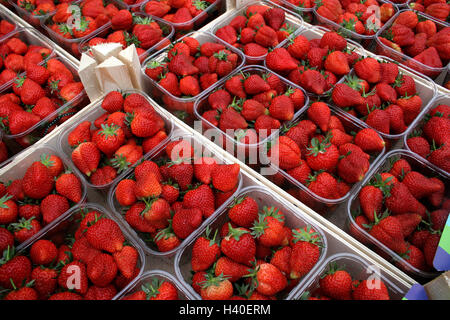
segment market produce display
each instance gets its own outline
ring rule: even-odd
[[[435,21],[412,10],[403,10],[393,17],[393,21],[385,26],[377,38],[378,44],[377,52],[387,56],[396,56],[399,52],[409,59],[404,63],[411,68],[431,77],[435,77],[440,73],[440,69],[446,66],[450,59],[450,52],[448,46],[450,36],[450,26],[445,23]]]
[[[0,229],[3,235],[0,247],[0,251],[25,242],[66,212],[74,205],[80,203],[85,197],[85,187],[77,174],[70,172],[70,168],[57,154],[47,154],[43,153],[40,161],[35,161],[12,181],[4,181],[0,184],[1,196]]]
[[[417,161],[412,154],[405,151],[394,152],[387,155],[380,167],[360,190],[349,207],[352,211],[351,226],[351,233],[363,242],[369,244],[374,243],[377,247],[377,251],[391,259],[397,257],[395,264],[408,272],[430,272],[434,270],[433,259],[446,221],[449,214],[448,178],[438,175],[433,170]]]
[[[450,165],[449,161],[450,153],[449,133],[450,127],[450,105],[442,103],[432,108],[423,118],[410,134],[405,139],[405,144],[409,150],[410,150],[450,174]]]
[[[260,144],[285,123],[293,119],[300,109],[304,107],[307,101],[307,97],[303,90],[264,68],[256,67],[244,67],[235,75],[226,80],[223,86],[215,88],[214,92],[200,100],[195,110],[205,124],[205,128],[212,127],[219,128],[223,134],[227,134],[227,130],[232,130],[234,136],[229,138],[243,144]]]
[[[139,13],[130,13],[130,11],[122,9],[118,12],[111,21],[111,25],[107,32],[101,32],[101,34],[93,37],[80,43],[80,52],[85,52],[91,47],[100,44],[113,42],[122,44],[123,50],[133,43],[136,46],[138,55],[142,61],[146,58],[148,53],[152,50],[159,50],[170,44],[169,40],[173,33],[173,27],[156,18]]]
[[[135,246],[133,242],[129,244],[123,244],[125,240],[130,240],[115,220],[108,217],[98,207],[88,207],[75,210],[55,227],[38,240],[36,239],[24,249],[16,253],[13,246],[6,249],[5,260],[2,260],[0,267],[0,285],[7,290],[3,294],[3,300],[111,300],[131,281],[141,273],[142,267],[142,254]],[[75,287],[69,280],[75,267],[80,273],[80,287]],[[23,281],[26,285],[21,287]]]
[[[132,176],[127,176],[112,189],[111,194],[117,203],[115,204],[116,210],[123,214],[126,221],[131,227],[139,233],[144,245],[149,247],[152,252],[172,252],[207,219],[212,216],[221,205],[238,190],[240,183],[240,167],[236,164],[226,164],[218,163],[216,159],[209,157],[195,157],[202,150],[196,150],[189,140],[181,138],[169,142],[156,156],[144,161],[135,168]]]
[[[165,314],[204,315],[187,300],[270,300],[330,300],[414,300],[422,285],[431,300],[443,296],[432,288],[444,279],[448,266],[448,230],[450,207],[450,109],[449,2],[441,0],[88,0],[0,0],[0,300],[147,300],[181,300],[180,308],[166,308]]]
[[[348,41],[343,37],[335,32],[328,31],[320,38],[309,39],[305,36],[301,34],[287,40],[268,54],[265,60],[265,64],[267,68],[285,77],[294,83],[304,88],[308,93],[312,93],[316,95],[322,95],[332,88],[342,77],[348,74],[359,57],[357,52],[348,48]]]
[[[145,97],[138,93],[127,93],[123,94],[117,91],[112,91],[106,95],[97,109],[91,120],[86,120],[73,126],[68,133],[64,135],[63,149],[71,151],[66,155],[71,158],[73,164],[86,178],[93,187],[108,187],[119,175],[138,162],[146,154],[156,148],[167,139],[171,129],[167,127],[166,122]]]

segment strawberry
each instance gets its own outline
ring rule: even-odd
[[[278,165],[281,169],[286,170],[292,169],[300,165],[301,159],[301,152],[298,146],[295,141],[286,136],[280,136],[275,144],[271,146],[268,155],[272,163],[278,163]]]
[[[279,120],[284,121],[288,121],[293,119],[294,115],[294,105],[292,101],[288,96],[284,95],[280,95],[280,96],[275,97],[272,101],[269,107],[269,111],[270,115]]]
[[[419,201],[418,202],[410,192],[408,188],[404,183],[399,182],[395,183],[391,190],[390,195],[385,200],[386,207],[394,214],[399,214],[413,212],[420,214],[424,218],[426,209]]]
[[[249,266],[252,260],[254,260],[256,251],[256,245],[255,241],[248,230],[240,227],[234,229],[229,223],[228,229],[228,233],[222,240],[220,246],[223,253],[228,257],[236,262],[244,264]]]
[[[94,258],[96,259],[91,260],[87,265],[87,275],[90,281],[95,285],[100,287],[104,287],[113,281],[117,274],[118,269],[113,257],[109,254],[101,253]]]
[[[368,57],[370,58],[365,58],[357,62],[354,66],[355,71],[358,77],[367,81],[370,83],[377,83],[380,81],[381,77],[382,68],[380,63],[376,60],[376,59]]]
[[[422,220],[421,216],[417,214],[402,214],[394,216],[399,220],[399,221],[402,227],[403,233],[403,235],[405,238],[412,234]]]
[[[228,79],[225,83],[225,87],[228,92],[240,98],[246,98],[246,91],[244,91],[244,84],[243,86],[244,81],[244,77],[241,75],[236,75]]]
[[[290,270],[291,270],[289,275],[291,279],[297,279],[301,278],[307,274],[314,266],[318,261],[320,254],[320,249],[318,245],[320,240],[317,236],[317,233],[313,232],[312,233],[307,230],[300,230],[295,232],[290,260]]]
[[[280,249],[274,253],[270,261],[270,263],[276,267],[286,275],[289,274],[290,270],[290,258],[292,251],[291,247],[287,246],[285,246]]]
[[[61,288],[72,290],[73,289],[76,293],[83,294],[87,293],[88,287],[88,280],[87,276],[86,267],[82,262],[78,261],[72,261],[64,266],[61,270],[58,277],[58,283]],[[74,281],[70,279],[74,272],[75,269],[79,277],[78,282],[80,286],[76,288]],[[53,296],[49,298],[51,300]]]
[[[39,266],[34,268],[31,274],[31,280],[34,281],[34,288],[38,293],[41,298],[46,298],[50,296],[55,290],[57,285],[57,281],[58,275],[57,271],[53,269],[40,267]]]
[[[332,172],[338,163],[339,157],[339,152],[336,146],[329,142],[330,136],[326,136],[328,137],[320,142],[316,137],[311,140],[311,147],[307,148],[308,152],[306,155],[306,161],[309,167],[313,170],[323,170],[327,171]]]
[[[92,247],[87,240],[85,236],[81,236],[73,243],[72,247],[71,254],[75,260],[79,260],[85,263],[88,263],[95,259],[97,255],[101,253],[100,250],[98,250]]]
[[[36,199],[41,199],[45,197],[50,193],[54,186],[54,181],[49,170],[42,162],[36,161],[28,168],[23,178],[22,183],[22,187],[25,194],[29,197]],[[39,188],[37,189],[37,185]]]
[[[357,183],[363,179],[370,166],[370,164],[368,160],[360,156],[359,154],[352,153],[347,156],[345,156],[339,160],[337,168],[339,176],[343,178],[347,183]]]
[[[331,263],[326,273],[322,275],[319,280],[320,288],[321,292],[328,297],[338,300],[352,300],[352,278],[348,272],[338,267],[336,263]]]
[[[353,291],[352,296],[354,300],[390,300],[388,290],[386,286],[383,281],[379,280],[377,282],[378,285],[374,286],[372,282],[368,280],[362,280],[358,285]]]
[[[306,184],[309,177],[311,173],[311,169],[310,168],[304,160],[301,160],[300,165],[294,168],[287,171],[288,174],[293,178],[303,184]]]
[[[421,250],[416,247],[412,245],[409,245],[407,252],[405,254],[401,255],[404,260],[411,265],[416,268],[420,270],[426,270],[425,259],[424,255]]]
[[[202,271],[206,270],[217,260],[221,253],[219,245],[216,243],[217,229],[212,238],[210,238],[210,233],[211,231],[208,227],[206,230],[206,235],[198,238],[195,242],[192,249],[191,265],[194,272]]]
[[[135,187],[136,183],[134,180],[128,179],[124,179],[119,182],[117,186],[115,191],[115,195],[117,200],[121,206],[130,206],[134,204],[137,200],[136,196],[134,192]]]
[[[136,111],[130,121],[130,125],[131,131],[135,136],[144,138],[152,136],[164,128],[165,124],[163,120],[156,112],[144,109],[136,110]]]
[[[430,215],[431,225],[434,230],[438,230],[443,231],[446,222],[449,214],[449,212],[444,209],[443,209],[432,211]]]
[[[320,127],[320,129],[324,132],[328,131],[328,125],[330,121],[331,113],[330,109],[329,108],[325,103],[321,102],[315,102],[308,108],[307,113],[308,118],[313,121],[316,125]]]
[[[250,274],[256,283],[257,283],[256,290],[259,293],[267,296],[271,296],[276,294],[285,289],[287,285],[287,279],[278,268],[273,265],[269,263],[262,263],[257,265],[255,269]]]
[[[359,194],[359,199],[361,208],[364,214],[372,223],[375,219],[375,215],[379,215],[381,212],[383,201],[383,194],[382,190],[386,190],[386,187],[384,185],[380,185],[380,187],[371,185],[367,186],[364,186],[361,190]],[[377,177],[378,184],[383,184],[383,182]]]
[[[420,173],[416,171],[409,171],[404,177],[402,183],[405,184],[411,193],[417,200],[430,195],[441,190],[441,185],[438,183],[426,177]]]
[[[232,222],[241,227],[250,228],[258,217],[258,204],[253,198],[248,196],[246,196],[239,198],[235,199],[232,205],[228,211],[228,216]]]
[[[240,167],[238,164],[234,164],[226,165],[228,164],[223,164],[218,166],[211,172],[212,182],[214,188],[223,192],[227,192],[233,190],[238,183],[239,179]]]
[[[215,277],[206,273],[204,282],[200,282],[200,294],[203,300],[228,300],[233,294],[233,288],[232,284],[228,279],[228,278],[222,275]]]
[[[214,195],[211,188],[207,185],[203,184],[195,189],[189,191],[184,195],[183,202],[183,208],[200,208],[202,212],[204,218],[208,218],[213,214],[215,210],[214,203]]]
[[[423,246],[423,250],[425,258],[426,263],[429,267],[433,267],[433,262],[435,254],[439,244],[440,239],[440,235],[436,233],[431,233],[426,239],[424,242]]]
[[[38,300],[38,293],[33,288],[26,286],[21,288],[20,288],[9,292],[4,298],[4,300]]]
[[[357,146],[358,146],[365,152],[380,152],[384,149],[385,144],[384,140],[372,129],[368,128],[360,130],[356,135],[354,141]]]
[[[325,60],[324,64],[324,68],[329,71],[330,71],[336,75],[345,75],[349,73],[350,69],[346,56],[343,52],[339,51],[334,51],[328,55]]]
[[[67,291],[68,292],[62,292],[56,293],[50,296],[48,300],[83,300],[83,298],[79,295],[75,293]]]
[[[178,54],[171,59],[168,65],[169,70],[175,74],[179,76],[182,76],[193,75],[199,72],[198,68],[194,66],[187,55],[183,54]]]
[[[112,300],[117,293],[117,289],[114,287],[115,286],[111,284],[105,287],[99,287],[94,285],[90,286],[87,292],[84,296],[85,301],[86,300]]]
[[[200,209],[196,208],[190,209],[181,209],[176,211],[173,217],[172,225],[174,232],[179,238],[184,239],[186,238],[199,227],[202,221],[202,213]]]
[[[16,223],[12,223],[10,226],[12,229],[14,233],[14,237],[17,242],[22,243],[29,239],[33,236],[37,234],[41,229],[41,224],[33,217],[27,220],[23,218],[22,218]]]
[[[31,246],[30,253],[30,257],[32,262],[37,265],[48,265],[57,259],[58,251],[56,247],[51,241],[47,240],[38,240]]]
[[[337,198],[336,189],[337,191],[337,180],[333,176],[326,172],[321,172],[316,175],[312,176],[311,175],[308,179],[309,184],[308,187],[311,191],[319,196],[326,198],[331,199]]]
[[[407,249],[404,239],[403,233],[402,226],[398,218],[394,216],[388,216],[385,214],[379,220],[376,215],[374,224],[368,233],[392,250],[398,253],[405,253]]]
[[[107,165],[105,166],[97,169],[92,175],[90,179],[90,181],[93,185],[100,186],[108,184],[112,182],[117,176],[117,170],[110,166]]]
[[[162,189],[160,184],[155,174],[151,172],[150,172],[144,176],[137,179],[134,190],[135,194],[138,199],[141,199],[151,197],[158,197],[161,193]]]
[[[4,225],[14,222],[15,222],[18,216],[18,208],[16,203],[12,200],[14,196],[6,194],[0,198],[0,223]]]
[[[95,248],[106,251],[110,253],[113,253],[117,251],[121,251],[123,247],[124,237],[120,228],[115,221],[107,218],[102,218],[89,227],[86,233],[87,239],[91,245]]]
[[[14,248],[10,247],[3,254],[4,258],[0,266],[0,285],[4,288],[11,289],[13,288],[12,283],[17,284],[21,284],[27,281],[31,273],[32,269],[31,261],[27,257],[19,255],[14,257]]]
[[[70,206],[66,198],[62,196],[55,194],[50,194],[43,199],[40,205],[40,209],[42,214],[43,222],[44,225],[48,224],[60,216],[64,213],[69,210]]]
[[[273,51],[268,53],[266,59],[266,64],[269,69],[279,72],[284,73],[293,70],[297,68],[297,64],[285,48],[275,48]]]
[[[215,264],[214,274],[219,277],[222,273],[226,277],[228,277],[230,282],[236,282],[244,276],[248,274],[248,266],[238,263],[227,257],[220,257]]]
[[[80,181],[75,174],[71,173],[65,173],[58,177],[55,184],[56,191],[61,195],[67,198],[72,202],[77,203],[81,201],[82,195],[82,187]]]
[[[349,107],[356,105],[364,104],[364,99],[358,91],[343,83],[338,83],[334,88],[332,92],[332,100],[337,106],[342,108]]]
[[[8,230],[4,228],[0,228],[0,252],[2,252],[8,248],[8,247],[12,248],[14,244],[14,238],[12,234]]]
[[[187,76],[180,79],[179,83],[179,87],[182,94],[186,96],[194,96],[198,95],[201,91],[200,86],[198,81],[195,77],[191,76]]]
[[[246,93],[251,95],[255,95],[262,92],[267,91],[271,89],[269,85],[262,77],[257,74],[253,74],[246,77],[245,78],[243,85],[244,83],[244,89]]]
[[[281,217],[278,213],[279,209],[275,208],[271,208],[263,207],[263,213],[258,215],[258,220],[255,220],[251,228],[253,236],[258,240],[261,245],[268,247],[272,247],[281,245],[284,238],[283,230],[284,222]]]
[[[78,169],[83,173],[88,176],[97,170],[100,160],[100,152],[94,143],[90,142],[84,142],[79,144],[77,148],[73,151],[71,157],[73,162]]]
[[[101,105],[102,109],[103,109],[109,113],[112,113],[123,110],[124,99],[121,93],[117,91],[112,91],[107,94],[103,100]]]
[[[22,110],[20,111],[13,111],[9,117],[9,128],[10,132],[14,135],[19,134],[26,131],[40,122],[40,117],[32,113],[27,112]]]
[[[124,10],[120,10],[112,17],[111,22],[111,28],[114,30],[124,30],[128,29],[132,26],[133,22],[133,17],[130,11],[123,9]]]

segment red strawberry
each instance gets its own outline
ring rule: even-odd
[[[112,253],[122,250],[123,247],[124,237],[120,228],[115,221],[107,218],[102,218],[89,227],[86,233],[87,239],[91,245],[95,248],[106,251]]]
[[[441,190],[441,185],[438,183],[426,177],[420,173],[416,171],[409,171],[404,177],[403,182],[408,188],[411,193],[416,199],[420,199],[427,196],[432,194]]]
[[[211,229],[207,228],[206,231],[206,235],[198,238],[195,242],[192,249],[192,253],[191,262],[192,270],[196,272],[201,271],[207,270],[217,260],[221,253],[219,246],[216,242],[217,230],[212,238],[209,237]]]
[[[51,241],[47,240],[38,240],[31,246],[30,253],[30,257],[33,263],[37,265],[47,265],[51,263],[57,259],[58,251],[56,247]]]
[[[40,208],[42,215],[44,225],[48,224],[69,210],[70,207],[68,201],[65,197],[55,194],[50,194],[42,200],[41,205],[40,203]]]
[[[235,200],[232,207],[228,211],[228,216],[232,222],[239,226],[249,228],[253,225],[253,223],[258,217],[258,205],[256,201],[252,198],[248,196],[244,196]]]
[[[390,195],[385,200],[386,207],[394,214],[399,214],[413,212],[420,214],[424,218],[426,209],[420,202],[416,200],[407,187],[404,183],[399,182],[395,183],[391,190]]]
[[[388,290],[385,284],[381,280],[377,282],[380,286],[374,286],[372,282],[368,280],[362,280],[358,285],[353,291],[352,296],[354,300],[390,300]]]
[[[174,232],[179,238],[184,239],[186,238],[199,227],[202,221],[202,213],[200,209],[196,208],[190,209],[181,209],[176,211],[173,217],[172,225]]]
[[[336,263],[332,263],[329,267],[326,274],[322,276],[319,280],[320,288],[321,292],[328,297],[338,300],[352,300],[352,278],[348,272],[338,267]]]
[[[241,263],[246,265],[250,265],[255,258],[256,249],[256,245],[255,241],[248,230],[244,228],[233,228],[229,223],[228,230],[228,234],[222,240],[220,246],[223,253],[228,257],[236,262]]]
[[[72,160],[75,165],[80,171],[88,176],[95,172],[97,168],[100,161],[100,152],[94,143],[90,142],[84,142],[79,145],[72,153]]]

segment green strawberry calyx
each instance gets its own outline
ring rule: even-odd
[[[218,287],[222,284],[221,283],[229,279],[231,277],[227,276],[223,276],[225,275],[222,273],[218,276],[215,276],[211,274],[207,273],[205,276],[205,278],[206,280],[200,282],[199,284],[201,288],[205,289],[209,287],[214,286]]]
[[[230,222],[228,225],[229,228],[227,236],[226,235],[225,240],[229,241],[232,237],[235,241],[239,241],[240,237],[244,234],[246,234],[250,232],[241,228],[233,228]]]
[[[165,281],[162,281],[155,277],[155,278],[152,279],[151,283],[146,283],[141,286],[141,290],[145,292],[147,301],[148,299],[149,301],[151,297],[152,298],[156,297],[159,293],[159,289],[162,284]]]

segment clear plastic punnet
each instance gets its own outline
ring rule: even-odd
[[[436,176],[446,185],[446,198],[450,196],[450,190],[447,188],[450,184],[450,180],[449,176],[445,176],[425,162],[415,154],[407,150],[397,149],[387,153],[370,172],[365,178],[357,190],[356,189],[347,202],[347,232],[351,229],[369,246],[386,259],[399,268],[416,279],[421,280],[433,278],[440,274],[437,272],[420,270],[413,266],[398,254],[382,243],[356,224],[353,214],[360,209],[359,194],[363,186],[367,185],[376,175],[389,169],[393,163],[399,159],[405,159],[411,165],[412,169],[428,177]]]
[[[309,279],[312,274],[314,274],[316,269],[319,268],[326,256],[328,247],[327,239],[323,231],[315,225],[314,221],[302,213],[295,207],[282,198],[275,194],[267,188],[262,186],[250,186],[241,190],[235,197],[240,198],[244,196],[252,197],[258,204],[260,210],[265,206],[272,206],[278,208],[285,216],[285,226],[292,228],[303,228],[309,225],[319,234],[321,242],[321,253],[318,261],[308,274],[301,279],[298,285],[291,290],[283,293],[283,299],[289,300],[293,298],[293,294],[304,279]],[[175,259],[175,267],[176,275],[179,280],[189,291],[196,299],[201,299],[200,295],[194,291],[191,285],[191,254],[193,246],[196,240],[205,232],[207,227],[213,230],[221,227],[225,223],[229,221],[228,214],[228,209],[225,205],[208,224],[201,227],[187,239],[186,244],[182,249],[177,252]]]

